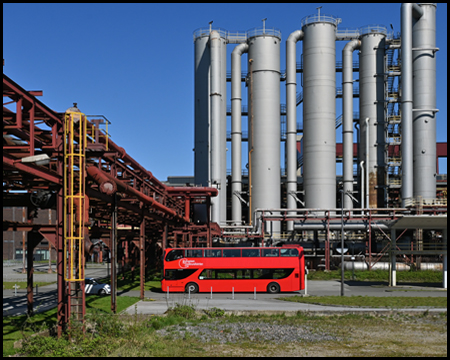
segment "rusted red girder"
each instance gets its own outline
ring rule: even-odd
[[[54,175],[47,170],[36,165],[26,164],[22,163],[20,159],[14,159],[8,156],[3,155],[3,164],[6,164],[19,170],[27,173],[33,176],[38,177],[56,184],[62,185],[62,177],[54,173]]]
[[[114,191],[114,186],[116,189],[126,193],[131,196],[133,196],[154,208],[164,213],[180,220],[185,221],[183,217],[177,214],[174,210],[169,208],[150,197],[131,187],[121,181],[106,173],[94,166],[87,167],[87,172],[100,186],[100,191],[108,191],[110,196]]]
[[[166,186],[154,176],[151,172],[147,170],[140,164],[128,154],[126,153],[125,149],[119,146],[115,143],[108,137],[108,146],[109,150],[113,151],[118,153],[120,157],[125,163],[130,164],[133,169],[139,171],[148,178],[149,181],[156,185],[157,189],[164,192],[166,188]],[[102,143],[106,143],[106,137],[99,137],[99,141]]]

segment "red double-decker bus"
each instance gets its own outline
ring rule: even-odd
[[[192,293],[201,292],[251,292],[255,291],[272,293],[297,291],[304,289],[304,256],[303,247],[296,245],[279,247],[259,247],[237,248],[233,247],[221,248],[186,248],[166,249],[164,254],[163,267],[162,292],[188,292]]]

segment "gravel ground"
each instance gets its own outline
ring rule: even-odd
[[[161,336],[173,335],[174,339],[181,339],[185,338],[187,333],[191,336],[198,338],[202,342],[207,342],[214,341],[222,344],[241,340],[254,341],[276,341],[277,343],[299,341],[315,341],[336,340],[336,337],[321,333],[314,332],[307,327],[301,327],[288,325],[270,324],[262,322],[230,323],[225,323],[217,321],[213,322],[193,325],[192,323],[188,323],[183,326],[175,325],[155,332]]]

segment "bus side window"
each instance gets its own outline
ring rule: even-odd
[[[278,257],[279,255],[279,249],[262,249],[262,256],[267,257]]]
[[[223,252],[223,257],[239,257],[241,256],[240,249],[224,249]]]
[[[203,255],[203,250],[199,249],[189,249],[187,250],[186,251],[186,257],[202,257]]]
[[[259,249],[242,249],[242,257],[258,257],[260,256],[259,251]]]
[[[293,248],[289,249],[285,249],[281,248],[280,251],[280,256],[285,257],[299,257],[298,250]]]
[[[209,250],[205,250],[205,257],[221,257],[221,250],[219,249],[207,249]]]

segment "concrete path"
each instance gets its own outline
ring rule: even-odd
[[[162,314],[167,311],[168,307],[177,304],[192,304],[198,309],[209,309],[214,307],[235,313],[264,311],[269,312],[289,312],[304,311],[327,312],[380,312],[391,311],[391,309],[369,308],[358,308],[335,306],[325,306],[287,302],[276,299],[283,296],[304,295],[305,291],[286,294],[269,294],[257,293],[255,301],[253,293],[234,293],[234,300],[232,293],[213,293],[212,298],[210,293],[194,294],[189,295],[181,293],[170,293],[168,297],[166,293],[145,291],[145,301],[140,301],[126,310],[127,313],[152,314]],[[380,282],[364,282],[346,281],[344,287],[344,296],[394,296],[447,297],[447,289],[442,289],[441,284],[404,284],[394,287],[389,287]],[[15,290],[3,290],[3,316],[17,315],[26,313],[27,307],[26,288],[18,288],[16,297]],[[56,283],[51,285],[38,287],[38,291],[34,290],[34,310],[38,312],[47,310],[57,305]],[[324,296],[329,295],[340,295],[340,281],[307,281],[307,288],[308,295]],[[21,267],[7,267],[3,266],[3,281],[26,281],[26,274],[21,274]],[[90,265],[86,270],[86,276],[100,278],[107,276],[108,269],[107,265]],[[34,269],[45,273],[34,275],[34,281],[56,281],[56,274],[47,274],[48,265],[37,264]],[[140,296],[140,291],[119,291],[117,296]],[[403,309],[410,312],[427,310],[425,307],[416,309]],[[430,311],[448,311],[445,309],[430,309]]]

